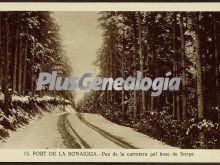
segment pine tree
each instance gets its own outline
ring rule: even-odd
[[[203,75],[202,69],[201,52],[200,34],[199,23],[199,13],[195,13],[194,19],[195,21],[195,45],[196,59],[197,75],[197,87],[198,105],[198,119],[201,120],[204,118],[204,99],[203,88],[204,90],[203,83],[202,75]],[[200,143],[200,147],[203,148],[204,146],[204,133],[202,132],[201,131],[199,137]]]

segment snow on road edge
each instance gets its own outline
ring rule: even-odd
[[[96,126],[117,137],[137,147],[137,148],[150,149],[174,149],[175,147],[170,146],[160,141],[154,139],[148,136],[138,132],[129,127],[122,126],[111,122],[100,115],[98,114],[82,113],[82,115],[87,121]]]

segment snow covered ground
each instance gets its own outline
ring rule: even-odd
[[[134,146],[138,148],[149,149],[169,149],[173,148],[174,150],[174,147],[172,147],[152,138],[148,136],[143,134],[136,131],[131,128],[123,126],[113,123],[101,116],[96,114],[83,113],[82,115],[88,122],[113,135],[121,139],[126,141]]]
[[[57,122],[58,118],[60,115],[60,113],[44,113],[43,117],[32,121],[29,125],[22,128],[19,128],[16,132],[12,132],[10,133],[10,137],[5,141],[7,142],[2,142],[0,145],[0,149],[49,149],[60,148],[64,149],[67,147],[63,144],[62,140],[63,141],[57,127]]]
[[[121,140],[130,144],[136,148],[153,149],[165,149],[174,148],[159,141],[138,132],[137,132],[131,128],[112,123],[100,115],[94,114],[85,113],[81,114],[82,118],[83,118],[89,123],[93,125],[90,128],[86,123],[82,123],[82,121],[77,117],[76,113],[72,113],[67,117],[70,122],[73,129],[77,132],[79,136],[84,138],[84,139],[91,147],[92,148],[98,148],[96,149],[102,148],[106,149],[110,148],[125,148],[122,146],[120,146],[114,143],[115,141],[120,140]],[[110,133],[110,138],[105,138],[109,135]],[[113,142],[112,140],[111,136],[112,138],[113,136]],[[102,134],[102,130],[104,131]],[[95,130],[93,128],[94,126]]]
[[[67,117],[70,123],[72,128],[77,132],[78,136],[79,136],[87,142],[90,147],[90,148],[101,149],[107,149],[118,148],[122,148],[111,141],[104,137],[100,134],[92,129],[81,121],[76,114],[76,112],[74,113],[72,113]]]
[[[118,125],[111,122],[99,115],[95,114],[82,113],[80,114],[76,112],[68,105],[66,108],[67,113],[59,113],[59,110],[55,110],[51,113],[44,112],[42,117],[34,120],[27,126],[20,128],[15,132],[11,132],[9,138],[4,142],[0,143],[0,149],[51,149],[82,148],[105,149],[130,148],[160,149],[174,148],[159,141],[153,139],[130,128]]]

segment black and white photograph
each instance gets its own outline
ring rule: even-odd
[[[220,149],[220,16],[220,12],[190,11],[62,11],[0,11],[0,149]]]

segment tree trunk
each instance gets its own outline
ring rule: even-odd
[[[178,75],[178,66],[177,59],[178,61],[177,56],[177,48],[176,44],[177,40],[176,33],[176,14],[174,11],[173,16],[173,49],[174,53],[173,66],[173,75],[177,77]],[[172,113],[174,118],[176,113],[177,120],[180,121],[180,113],[179,104],[180,100],[178,95],[175,91],[173,94],[173,111]]]
[[[125,94],[124,87],[122,87],[122,97],[121,95],[122,99],[122,105],[123,119],[126,120],[126,112],[124,103],[125,101]],[[121,69],[122,74],[122,78],[124,78],[124,33],[123,31],[123,35],[122,48],[122,55],[121,53],[122,57],[122,69],[121,67],[122,71]]]
[[[156,49],[154,40],[153,39],[152,46],[152,52],[151,63],[151,67],[152,69],[151,70],[152,76],[154,79],[157,73],[156,58]],[[152,96],[150,98],[150,108],[153,113],[153,111],[157,112],[158,110],[158,106],[156,105],[155,107],[155,103],[157,103],[157,97],[160,97],[158,96],[156,97]],[[153,33],[152,36],[152,38],[155,38],[156,37]]]
[[[109,76],[112,78],[113,78],[113,62],[112,47],[112,37],[111,39],[112,35],[111,37],[112,34],[110,34],[110,43],[109,52],[110,58],[109,56],[110,60],[110,66],[109,64],[110,67],[109,69],[110,71],[109,75],[110,74]],[[109,93],[110,97],[109,95],[110,99],[110,103],[112,104],[113,96],[113,91],[112,89]]]
[[[133,76],[136,77],[136,56],[137,52],[136,45],[136,31],[135,27],[136,23],[135,15],[134,15],[133,30],[133,36],[134,34],[133,39]],[[137,91],[135,90],[133,91],[134,97],[134,110],[133,114],[134,118],[134,122],[136,122],[137,116]]]
[[[19,43],[18,39],[19,35],[19,31],[17,27],[16,34],[16,38],[15,42],[16,42],[15,46],[14,59],[13,74],[13,83],[12,90],[15,91],[17,90],[16,86],[17,78],[17,63],[18,49],[18,43]]]
[[[141,16],[139,11],[138,13],[138,30],[139,38],[138,36],[139,48],[140,64],[141,74],[141,78],[143,78],[144,74],[144,58],[142,50],[142,36],[141,21]],[[145,107],[145,91],[142,90],[141,93],[141,99],[142,97],[141,101],[142,103],[142,108],[141,115],[145,112],[146,108]]]
[[[18,80],[17,85],[18,93],[21,94],[22,94],[22,67],[23,53],[23,38],[21,34],[19,37],[19,51],[18,66]]]
[[[152,59],[150,59],[150,63],[148,62],[150,65],[150,71],[152,78],[155,78],[157,74],[158,70],[157,72],[157,67],[156,62],[157,64],[156,48],[155,39],[157,36],[156,37],[155,32],[153,29],[150,33],[150,38],[151,36],[152,40],[150,44],[151,46],[152,44],[152,51],[151,56],[148,56]],[[157,98],[161,97],[159,96],[155,97],[150,95],[152,94],[149,91],[149,108],[151,112],[156,112],[160,111],[157,109],[159,108]],[[157,14],[155,12],[153,15],[154,20],[155,22],[155,18]]]
[[[174,53],[173,64],[173,74],[175,77],[176,73],[176,13],[173,13],[173,49]],[[176,94],[174,91],[173,96],[173,105],[172,116],[175,117],[176,111]]]
[[[199,13],[196,13],[195,16],[195,51],[196,58],[197,74],[197,88],[198,106],[198,119],[201,121],[204,117],[204,100],[203,87],[202,70],[201,48],[200,45],[201,45],[200,40],[199,23]],[[204,136],[204,132],[200,132],[199,138],[200,142],[200,148],[204,148],[204,140],[205,142]]]
[[[182,105],[183,119],[184,123],[186,119],[186,110],[187,106],[186,97],[186,75],[185,71],[186,67],[185,54],[185,45],[184,32],[183,19],[183,15],[184,14],[180,13],[180,29],[181,45],[181,49],[182,65]]]
[[[32,50],[31,54],[32,52],[31,56],[30,71],[31,71],[30,75],[31,81],[31,93],[33,97],[35,93],[35,88],[34,73],[34,67],[33,67],[35,55],[35,41],[33,41],[32,46]],[[52,91],[53,97],[54,95],[54,91]]]
[[[28,46],[28,37],[27,39],[28,36],[26,36],[25,45],[25,49],[23,63],[23,73],[22,88],[22,95],[25,95],[26,91],[26,83],[27,69],[27,60]],[[27,34],[28,35],[28,31]]]
[[[9,107],[10,109],[10,102],[11,98],[10,100],[9,86],[10,88],[9,83],[9,59],[10,61],[9,52],[9,25],[8,20],[9,19],[5,18],[5,40],[6,44],[5,44],[4,61],[4,75],[3,79],[5,87],[4,92],[4,106],[3,111],[4,109],[4,114],[8,117],[10,114]]]

